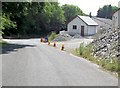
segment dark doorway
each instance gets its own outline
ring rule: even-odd
[[[84,36],[84,26],[81,26],[81,36]]]

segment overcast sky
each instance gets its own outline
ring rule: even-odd
[[[87,14],[90,14],[88,13],[92,12],[92,15],[95,16],[96,16],[97,12],[99,8],[100,7],[104,7],[102,6],[111,4],[113,6],[118,6],[118,3],[120,0],[59,0],[57,1],[61,4],[59,5],[70,4],[71,4],[79,6],[82,11]]]

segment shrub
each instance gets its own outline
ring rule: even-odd
[[[2,40],[1,38],[0,42],[0,46],[2,46],[6,44],[7,44],[7,42]]]
[[[49,42],[50,41],[56,38],[57,35],[56,32],[52,32],[48,38]]]
[[[84,43],[81,43],[79,47],[79,55],[83,55],[84,49]]]

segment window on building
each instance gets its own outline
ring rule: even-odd
[[[77,25],[73,25],[73,29],[77,29]]]

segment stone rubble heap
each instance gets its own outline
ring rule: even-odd
[[[55,42],[62,41],[67,41],[71,39],[73,39],[71,38],[73,37],[68,34],[62,34],[58,35],[53,41],[52,39],[52,42],[57,41]]]
[[[77,34],[72,37],[75,38],[79,39],[84,38],[79,34]]]
[[[108,31],[104,31],[100,36],[98,33],[98,38],[94,39],[94,41],[90,44],[92,44],[94,48],[93,51],[94,51],[93,55],[101,58],[108,59],[106,58],[118,57],[120,54],[119,52],[118,54],[120,47],[120,45],[118,40],[120,39],[118,35],[119,35],[120,31],[119,29],[119,31],[117,30],[114,31],[114,32],[110,30],[106,30]]]
[[[55,42],[64,41],[68,41],[72,39],[82,39],[83,37],[79,35],[81,34],[77,34],[73,36],[72,36],[66,33],[64,34],[60,34],[53,40],[51,41],[53,42],[57,41]]]

